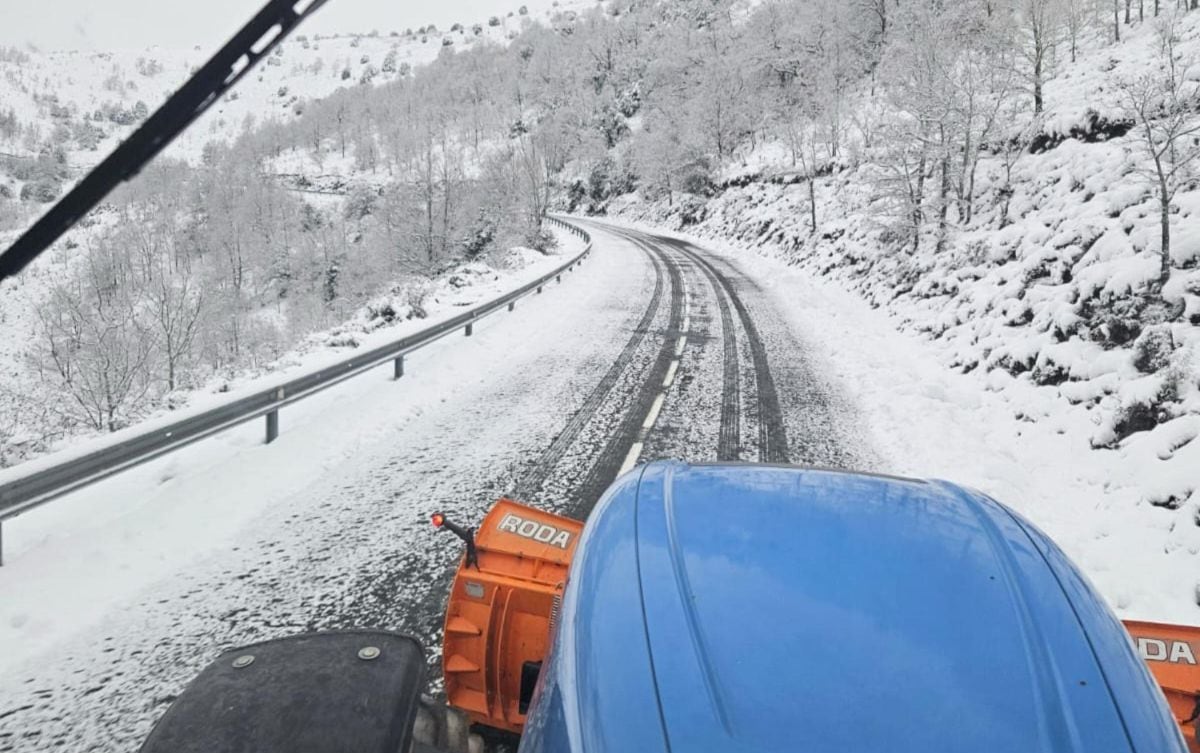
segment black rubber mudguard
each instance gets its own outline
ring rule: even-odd
[[[381,631],[347,631],[301,635],[249,645],[226,653],[207,667],[173,703],[143,744],[140,753],[402,753],[409,750],[414,717],[424,679],[425,662],[421,645],[412,637]]]

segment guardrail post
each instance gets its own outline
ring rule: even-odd
[[[465,327],[465,336],[471,336],[473,333],[473,322],[468,322]]]
[[[279,430],[278,411],[271,411],[266,414],[266,443],[272,443],[278,436]]]
[[[541,294],[543,290],[542,286],[538,286],[536,292],[539,294]]]
[[[507,308],[509,312],[510,312],[514,311],[515,307],[515,301],[510,301],[508,304]]]
[[[399,379],[403,377],[404,373],[404,358],[403,354],[395,358],[394,363],[394,379]]]
[[[559,283],[563,282],[562,281],[562,277],[560,273],[559,275],[556,276],[556,281]]]

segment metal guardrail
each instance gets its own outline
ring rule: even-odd
[[[547,283],[558,281],[590,254],[592,248],[590,235],[582,228],[549,216],[547,222],[582,238],[586,243],[585,249],[563,265],[515,290],[424,330],[357,354],[342,361],[169,424],[156,427],[114,444],[44,467],[38,469],[0,484],[0,566],[3,562],[3,521],[46,503],[60,496],[250,420],[266,416],[266,443],[272,442],[279,433],[279,409],[390,361],[394,362],[394,378],[399,379],[404,374],[404,356],[460,329],[468,336],[472,335],[474,322],[503,308],[512,311],[520,298],[541,292]]]

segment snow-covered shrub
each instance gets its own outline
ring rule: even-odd
[[[32,201],[40,203],[47,203],[55,201],[61,192],[61,184],[51,179],[43,178],[29,182],[22,186],[20,197],[22,201]]]
[[[343,217],[349,220],[360,220],[371,215],[379,199],[378,190],[364,183],[357,183],[352,186],[347,193],[343,206]]]
[[[466,239],[463,244],[463,254],[466,259],[473,260],[487,253],[495,242],[500,223],[495,215],[485,210],[481,210],[475,222],[470,228]]]
[[[707,215],[707,206],[705,200],[693,195],[688,195],[681,198],[677,204],[679,220],[682,227],[699,224]]]
[[[1088,322],[1089,338],[1110,347],[1127,345],[1135,340],[1142,332],[1141,312],[1144,302],[1139,298],[1125,298],[1107,302],[1089,300],[1080,305],[1078,311],[1081,317]]]
[[[336,348],[342,347],[349,348],[357,348],[360,344],[360,340],[357,334],[346,332],[331,333],[324,341],[325,345]]]
[[[94,151],[98,148],[99,144],[104,137],[104,133],[101,129],[90,122],[84,121],[80,121],[74,126],[73,137],[77,146],[80,150]]]
[[[426,303],[433,290],[432,284],[426,280],[409,284],[403,290],[403,301],[409,310],[408,318],[425,319],[427,315]]]
[[[1133,400],[1122,406],[1114,416],[1112,430],[1112,441],[1104,443],[1099,446],[1108,446],[1117,443],[1133,434],[1154,429],[1166,416],[1159,405],[1156,399]]]
[[[1176,346],[1173,336],[1169,327],[1162,325],[1156,325],[1146,329],[1138,338],[1133,347],[1133,364],[1142,374],[1151,374],[1161,371],[1169,365]]]
[[[399,316],[394,302],[391,299],[385,298],[370,302],[366,306],[367,317],[370,322],[380,321],[380,326],[393,323]]]
[[[558,246],[558,241],[555,235],[545,228],[539,228],[535,232],[529,233],[526,238],[526,242],[528,246],[544,254],[548,253]]]

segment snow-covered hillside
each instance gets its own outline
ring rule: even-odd
[[[445,214],[419,231],[412,177],[395,168],[402,158],[392,149],[386,172],[357,160],[365,114],[380,91],[404,91],[433,60],[477,48],[502,49],[522,28],[576,12],[557,2],[536,3],[445,29],[423,26],[393,32],[331,35],[297,33],[281,45],[135,180],[117,191],[0,294],[0,467],[43,452],[56,443],[119,427],[191,401],[193,391],[275,369],[315,336],[341,327],[388,291],[428,289],[467,269],[507,268],[517,247],[542,244],[512,231],[502,208],[483,214],[473,176],[458,173],[428,182],[428,192],[454,192],[453,201],[427,197]],[[135,128],[212,52],[207,49],[155,49],[95,52],[0,49],[0,247],[9,241]],[[93,396],[108,390],[82,386],[83,372],[57,363],[56,354],[86,352],[94,346],[96,355],[118,349],[135,356],[127,371],[139,384],[112,399],[122,406],[104,421],[91,408],[81,415],[81,389]],[[53,322],[65,308],[88,307],[77,322],[96,322],[110,302],[104,285],[93,284],[99,268],[120,282],[123,315],[62,349]],[[166,356],[165,346],[180,334],[145,326],[152,311],[145,274],[159,281],[158,291],[188,311],[183,360]],[[316,153],[328,159],[312,160],[313,136],[303,133],[307,157],[271,164],[281,134],[307,116],[317,123]],[[390,118],[384,122],[393,144],[414,129]],[[335,169],[339,185],[319,194],[324,175]],[[333,111],[332,101],[366,103],[353,112]],[[356,134],[347,154],[347,133]]]
[[[200,48],[179,49],[154,46],[144,49],[91,51],[0,48],[0,159],[19,160],[35,157],[49,145],[61,146],[66,153],[68,173],[74,179],[96,164],[193,73],[214,51]],[[378,85],[409,75],[413,69],[432,61],[445,50],[461,50],[488,43],[504,44],[534,20],[545,22],[555,15],[574,13],[591,5],[583,0],[535,2],[514,5],[487,18],[467,19],[442,30],[431,25],[384,32],[309,35],[302,27],[166,150],[167,155],[197,163],[208,141],[228,142],[247,129],[270,120],[288,122],[304,110],[305,104],[347,86]],[[19,197],[26,181],[0,163],[0,203]],[[0,245],[22,223],[5,220],[0,212]]]
[[[1155,70],[1161,55],[1154,23],[1127,30],[1120,44],[1098,43],[1046,84],[1047,109],[1020,149],[1004,150],[1001,140],[1019,138],[1008,122],[980,159],[971,218],[953,216],[941,244],[931,230],[914,253],[898,236],[881,184],[881,169],[861,140],[815,180],[817,232],[812,232],[807,173],[791,164],[780,144],[768,144],[728,167],[712,198],[676,194],[672,203],[629,195],[609,202],[605,211],[628,219],[671,226],[781,260],[830,279],[889,312],[898,326],[923,335],[946,366],[971,375],[980,390],[1000,395],[1017,421],[1040,424],[1067,439],[1071,454],[1058,458],[1063,472],[1103,467],[1088,483],[1099,525],[1112,527],[1108,508],[1142,508],[1162,537],[1154,546],[1193,557],[1200,553],[1200,431],[1200,191],[1195,181],[1183,183],[1172,204],[1171,276],[1157,295],[1161,227],[1156,184],[1149,178],[1144,137],[1122,104],[1126,83]],[[1177,33],[1184,68],[1200,58],[1200,13],[1185,16]],[[854,119],[862,123],[876,104],[868,99]],[[1090,453],[1101,459],[1099,466],[1077,459]]]

